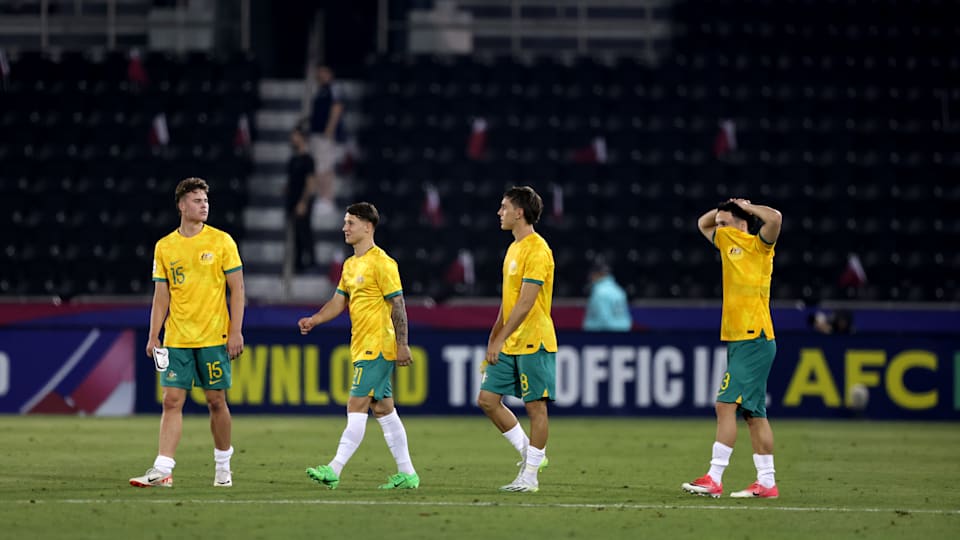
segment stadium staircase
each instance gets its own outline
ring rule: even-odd
[[[257,136],[253,148],[254,170],[248,181],[249,202],[245,210],[244,219],[247,236],[240,246],[245,266],[245,284],[250,298],[277,301],[325,301],[333,291],[327,271],[336,254],[343,251],[341,206],[353,191],[349,180],[338,174],[337,190],[338,206],[332,210],[315,204],[312,225],[314,235],[317,266],[300,275],[293,274],[292,261],[287,258],[289,240],[284,209],[284,196],[287,179],[286,167],[292,151],[289,140],[290,130],[306,116],[307,100],[311,90],[304,80],[261,80],[259,91],[263,106],[256,114]],[[344,120],[348,128],[356,126],[359,120],[356,104],[361,92],[360,84],[347,81],[337,81],[346,98],[347,110]]]

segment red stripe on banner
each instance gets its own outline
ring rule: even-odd
[[[134,381],[135,335],[133,331],[128,330],[121,333],[88,376],[78,386],[70,396],[76,404],[78,409],[87,413],[94,413],[100,406],[114,391],[120,383]]]
[[[408,317],[411,323],[428,325],[435,328],[454,328],[459,329],[472,328],[487,329],[491,327],[496,320],[499,308],[499,304],[484,306],[438,306],[434,307],[416,306],[407,306]],[[555,327],[559,330],[575,330],[581,328],[584,314],[584,308],[575,306],[553,306],[551,312]]]
[[[0,304],[0,326],[20,322],[25,322],[37,319],[59,316],[128,308],[130,305],[115,304],[61,304],[57,305],[46,303],[41,304],[25,303],[12,303],[10,304]]]
[[[75,407],[66,401],[64,397],[54,391],[49,393],[28,412],[28,414],[74,414],[77,412]]]

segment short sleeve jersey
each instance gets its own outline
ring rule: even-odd
[[[501,352],[510,355],[533,354],[542,346],[548,352],[557,352],[556,334],[551,315],[552,296],[555,266],[552,251],[546,241],[538,233],[533,233],[518,241],[514,241],[509,247],[503,262],[502,302],[503,320],[507,321],[519,298],[521,288],[524,281],[540,285],[540,290],[533,306],[527,316],[514,333],[508,337]]]
[[[389,299],[402,294],[402,286],[396,261],[387,255],[381,248],[375,246],[360,256],[351,256],[344,262],[341,277],[336,292],[347,298],[352,329],[351,334],[351,358],[355,361],[376,359],[381,353],[386,360],[395,360],[397,355],[396,335],[391,316],[392,304]]]
[[[721,341],[751,340],[761,336],[761,330],[769,341],[775,337],[769,305],[774,253],[774,244],[769,244],[759,235],[753,235],[731,227],[718,227],[714,235],[714,242],[721,254],[722,268],[723,298],[721,328]]]
[[[170,295],[169,314],[165,322],[164,347],[197,348],[226,344],[230,321],[226,300],[226,274],[242,270],[242,265],[237,246],[229,234],[205,224],[200,233],[188,238],[175,231],[162,238],[155,245],[152,278],[154,282],[164,282],[168,284]]]

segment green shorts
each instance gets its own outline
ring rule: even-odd
[[[498,363],[491,365],[486,365],[481,384],[481,389],[500,395],[510,395],[520,398],[525,402],[535,401],[541,399],[555,400],[556,392],[556,352],[547,352],[542,346],[537,352],[527,355],[508,355],[501,352],[498,357]]]
[[[745,417],[766,418],[766,383],[776,352],[776,340],[767,340],[762,331],[761,336],[752,340],[748,340],[729,342],[727,346],[727,371],[724,375],[716,400],[725,403],[738,403],[739,409]]]
[[[381,353],[376,359],[355,361],[353,365],[353,377],[350,393],[351,397],[371,397],[376,401],[392,397],[392,377],[395,367],[395,362],[386,360]]]
[[[197,386],[207,390],[225,390],[231,388],[231,363],[225,345],[198,348],[179,348],[169,347],[169,366],[167,370],[160,373],[161,385],[189,390],[193,387],[195,382]]]

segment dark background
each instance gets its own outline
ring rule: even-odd
[[[323,13],[325,61],[333,67],[339,76],[349,78],[358,76],[365,59],[376,50],[377,0],[295,0],[289,1],[253,0],[251,8],[251,20],[252,48],[261,62],[261,67],[265,76],[277,78],[295,78],[303,76],[307,50],[306,39],[317,11]]]

